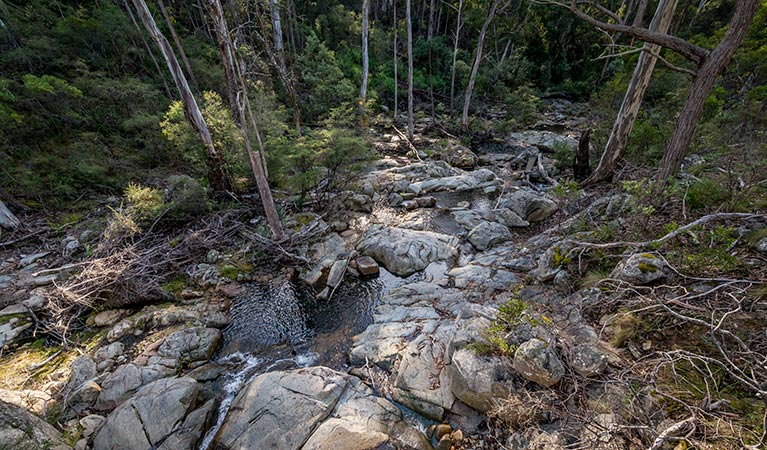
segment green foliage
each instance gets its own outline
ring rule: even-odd
[[[175,220],[187,221],[199,216],[208,211],[210,207],[206,192],[199,182],[186,175],[171,176],[168,180],[168,217]]]
[[[271,177],[275,178],[277,185],[299,193],[306,193],[322,185],[324,190],[342,187],[351,182],[353,176],[373,155],[368,143],[353,129],[329,127],[310,131],[292,141],[285,138],[276,139],[270,142],[267,157]]]
[[[526,303],[517,298],[513,298],[500,306],[496,319],[490,325],[485,336],[487,342],[476,342],[469,345],[471,350],[480,355],[499,354],[509,356],[513,355],[516,348],[514,345],[507,343],[505,337],[511,330],[523,320],[523,314],[527,308]]]
[[[159,189],[139,185],[133,183],[129,183],[124,192],[128,205],[127,212],[131,219],[138,224],[146,224],[157,218],[165,206],[162,193]]]
[[[575,199],[580,195],[582,191],[579,184],[573,181],[563,181],[556,186],[553,190],[554,194],[559,198],[563,200],[571,200]]]
[[[345,77],[336,59],[335,53],[326,46],[315,34],[311,33],[307,36],[304,50],[297,60],[301,71],[302,93],[301,104],[306,117],[317,119],[325,118],[330,110],[345,102],[350,102],[355,99],[356,91],[353,84]]]
[[[200,104],[201,111],[209,130],[215,147],[222,155],[226,164],[232,168],[232,172],[240,176],[247,174],[249,169],[245,162],[243,138],[233,119],[231,111],[225,105],[219,94],[211,91],[205,91]],[[201,176],[207,172],[206,166],[205,149],[199,135],[186,118],[182,102],[176,101],[171,104],[163,120],[160,124],[163,136],[171,143],[181,157],[187,161],[197,176]]]
[[[707,179],[701,179],[690,184],[686,197],[686,203],[689,208],[693,210],[714,209],[730,198],[729,193],[726,189],[717,182]]]

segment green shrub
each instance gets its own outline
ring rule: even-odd
[[[206,191],[197,180],[185,175],[169,176],[168,183],[168,201],[169,205],[168,214],[168,218],[185,221],[192,219],[208,211],[210,206],[208,200]]]
[[[165,204],[162,193],[159,189],[139,185],[130,182],[123,192],[128,203],[127,214],[136,224],[145,224],[152,221],[157,218],[164,208]]]
[[[708,209],[715,209],[730,198],[728,190],[716,182],[708,179],[702,179],[691,183],[687,192],[686,202],[688,207],[693,210]]]

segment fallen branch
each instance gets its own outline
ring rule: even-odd
[[[676,237],[694,228],[715,220],[738,219],[767,218],[767,215],[763,214],[737,213],[714,213],[700,218],[669,233],[658,239],[640,242],[623,241],[606,243],[597,243],[574,241],[575,246],[571,251],[580,248],[603,249],[623,247],[637,247],[642,248],[663,243]]]
[[[414,154],[417,159],[421,162],[423,162],[423,161],[418,154],[418,152],[416,148],[406,136],[393,124],[392,123],[392,128],[396,131],[400,138],[403,139]]]
[[[694,416],[681,421],[675,423],[670,426],[660,433],[648,450],[656,450],[662,447],[664,443],[672,437],[676,433],[677,433],[696,421]]]

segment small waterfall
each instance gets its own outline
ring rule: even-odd
[[[238,352],[225,356],[217,362],[222,365],[237,367],[226,375],[223,384],[222,393],[223,397],[219,406],[216,423],[208,430],[199,446],[199,450],[209,450],[215,436],[223,424],[234,400],[242,388],[256,376],[268,372],[278,365],[291,363],[299,367],[306,367],[312,365],[316,359],[316,354],[306,353],[289,358],[271,361],[248,354]]]

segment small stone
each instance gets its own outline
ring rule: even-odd
[[[336,260],[333,264],[329,272],[328,277],[327,286],[334,288],[340,285],[343,279],[347,264],[347,260]]]
[[[437,440],[441,440],[445,435],[449,435],[452,431],[452,427],[448,424],[438,424],[435,428],[434,434]]]
[[[309,272],[301,278],[303,282],[310,286],[314,286],[319,282],[323,275],[322,270],[316,269]]]
[[[357,268],[361,274],[367,276],[371,276],[379,274],[380,269],[377,263],[372,257],[368,256],[362,256],[356,260]]]
[[[452,446],[452,442],[447,434],[442,440],[440,440],[436,448],[436,450],[450,450]]]
[[[349,227],[348,223],[343,221],[336,221],[331,224],[331,228],[335,231],[340,233],[341,232],[346,231]]]
[[[464,440],[463,432],[460,430],[455,430],[451,435],[451,440],[455,443],[459,443]]]
[[[436,429],[436,425],[432,424],[427,427],[426,432],[427,437],[432,438],[434,437],[434,434]]]
[[[565,372],[564,366],[552,348],[540,339],[534,338],[522,344],[515,352],[513,363],[514,369],[523,377],[544,387],[550,387],[557,383],[564,376]]]
[[[430,208],[436,206],[437,200],[436,202],[436,198],[432,197],[428,196],[430,197],[419,197],[414,200],[416,201],[418,206],[422,208]]]
[[[648,340],[648,341],[643,342],[642,347],[643,351],[647,351],[651,350],[652,346],[652,342]]]
[[[572,353],[572,360],[571,365],[577,373],[585,377],[592,377],[601,374],[607,367],[607,356],[603,354],[592,344],[581,344],[573,348]]]
[[[78,424],[83,427],[82,435],[87,438],[97,431],[98,428],[102,425],[106,418],[100,415],[92,414],[81,418]]]
[[[404,200],[412,200],[416,198],[417,194],[412,192],[403,192],[399,194],[403,199]]]
[[[388,201],[390,206],[395,207],[400,206],[404,200],[402,196],[403,195],[401,195],[397,193],[391,193],[388,197]]]
[[[111,326],[118,322],[121,319],[126,316],[128,312],[125,310],[118,309],[116,310],[108,310],[97,313],[94,317],[94,325],[98,327],[102,327]]]
[[[330,292],[331,292],[330,288],[326,286],[316,297],[319,299],[323,300],[327,300],[330,296]]]
[[[403,201],[401,206],[405,208],[407,210],[413,210],[419,207],[417,200],[405,200],[407,201]]]

